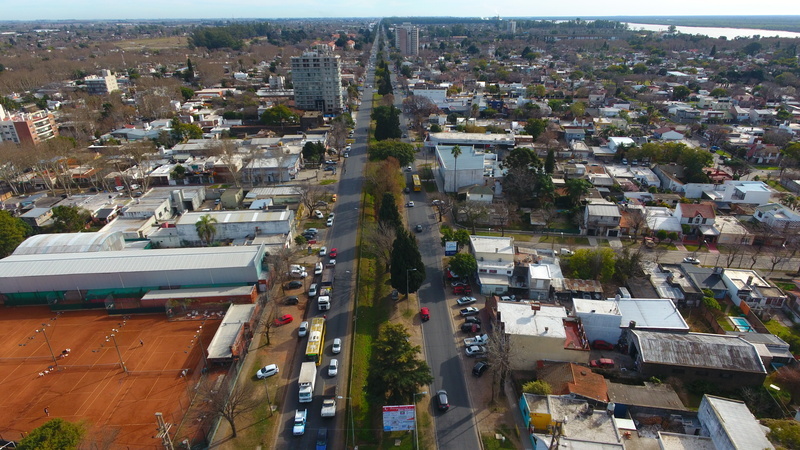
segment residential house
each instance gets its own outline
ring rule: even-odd
[[[759,222],[765,224],[776,234],[789,235],[795,235],[800,234],[800,214],[797,212],[783,205],[776,203],[768,203],[756,207],[753,218]]]
[[[621,148],[633,147],[635,145],[635,141],[631,138],[627,137],[608,137],[608,148],[613,151],[616,152]]]
[[[655,167],[654,172],[659,179],[661,188],[675,192],[684,192],[684,183],[682,180],[684,177],[684,171],[683,166],[680,166],[675,163],[668,164],[660,164]]]
[[[604,201],[588,203],[584,210],[584,218],[581,232],[586,235],[593,236],[602,236],[615,237],[619,236],[621,215],[618,206],[613,203]]]
[[[742,307],[742,303],[746,303],[749,308],[758,311],[773,308],[781,308],[788,297],[780,288],[778,288],[772,285],[762,277],[755,270],[725,268],[721,274],[722,280],[728,290],[728,294],[733,302],[737,306]]]
[[[585,400],[577,399],[567,395],[563,396],[548,395],[544,396],[523,393],[519,405],[526,431],[522,437],[530,440],[530,446],[535,450],[548,450],[556,447],[575,448],[595,448],[607,450],[621,450],[625,448],[622,441],[623,433],[619,430],[613,417],[601,410],[597,410]],[[554,442],[554,429],[560,429],[559,438]]]
[[[702,435],[710,437],[715,449],[722,450],[753,449],[765,450],[775,448],[767,438],[765,429],[751,412],[743,401],[723,398],[705,394],[701,401],[698,413],[702,428]]]
[[[667,141],[682,141],[685,137],[683,134],[677,131],[673,128],[667,127],[661,127],[663,128],[656,129],[653,133],[655,138]]]
[[[494,194],[493,190],[491,187],[484,185],[478,185],[474,186],[466,187],[466,197],[467,201],[474,201],[483,203],[487,203],[491,204],[493,200]]]
[[[601,375],[593,372],[585,367],[571,363],[546,363],[536,370],[536,378],[550,384],[552,395],[567,395],[594,403],[606,404],[609,400],[608,391],[605,378]]]
[[[728,110],[735,122],[746,122],[750,120],[750,113],[749,109],[736,105],[734,105]]]
[[[771,109],[760,109],[754,108],[749,111],[750,115],[750,122],[753,124],[759,124],[763,123],[770,124],[774,123],[778,111]]]
[[[717,216],[714,227],[718,233],[716,243],[726,245],[752,245],[757,235],[751,233],[735,216]]]
[[[688,183],[683,186],[684,190],[684,197],[692,199],[709,199],[715,202],[734,203],[740,203],[760,205],[769,203],[772,196],[776,192],[764,182],[758,181],[731,180],[725,182],[721,185],[698,183]]]
[[[512,284],[515,265],[514,260],[515,253],[514,248],[514,239],[510,237],[482,236],[470,236],[470,249],[478,264],[477,281],[481,288],[481,294],[488,295],[507,292]]]
[[[722,389],[736,389],[749,386],[760,386],[766,378],[766,370],[754,345],[738,336],[696,333],[670,333],[631,329],[629,335],[629,351],[637,371],[644,377],[656,377],[663,380],[672,377],[676,377],[687,383],[702,381],[715,385]]]
[[[715,239],[716,233],[712,231],[716,216],[712,203],[689,204],[685,203],[679,203],[674,210],[674,216],[679,219],[682,226],[688,227],[689,232],[684,234],[702,235],[710,240]]]
[[[760,139],[747,147],[746,158],[750,161],[757,164],[773,164],[777,162],[781,155],[781,148],[776,145],[763,143]]]
[[[573,298],[574,314],[581,321],[586,337],[590,341],[601,340],[615,344],[627,340],[628,330],[633,329],[655,331],[666,331],[680,333],[689,333],[689,326],[681,315],[676,306],[670,299],[654,298],[650,299],[630,298],[612,298],[605,300],[596,300]]]

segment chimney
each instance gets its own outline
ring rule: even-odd
[[[629,323],[629,328],[631,329],[635,329],[636,327],[636,321],[631,320]]]
[[[749,276],[747,279],[746,284],[747,286],[751,286],[752,282],[754,277],[753,276]]]

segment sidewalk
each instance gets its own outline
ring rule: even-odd
[[[504,387],[505,395],[509,403],[509,407],[514,417],[514,424],[519,433],[519,439],[524,450],[533,450],[527,431],[518,403],[519,398],[516,398],[510,381],[507,379]]]

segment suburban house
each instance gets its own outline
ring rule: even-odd
[[[466,197],[467,201],[474,201],[484,203],[492,203],[494,196],[494,192],[492,187],[484,185],[476,185],[465,188],[466,192]]]
[[[519,406],[527,433],[523,433],[522,438],[528,437],[533,450],[546,450],[558,447],[578,449],[579,448],[613,450],[626,448],[623,444],[624,432],[618,429],[618,421],[603,410],[595,410],[594,405],[584,400],[567,395],[560,396],[554,395],[543,396],[524,393],[520,399]],[[554,441],[554,428],[560,430],[556,445]]]
[[[501,329],[497,331],[505,334],[509,340],[510,350],[509,361],[512,370],[533,370],[539,360],[571,362],[588,365],[589,359],[588,343],[582,334],[576,321],[570,320],[564,307],[541,305],[537,302],[529,303],[509,302],[499,301],[496,306],[496,316]]]
[[[656,166],[653,171],[660,180],[660,187],[666,190],[670,190],[674,192],[684,192],[684,184],[682,180],[684,173],[683,166],[679,166],[675,163],[671,163],[669,164],[661,164]]]
[[[778,308],[782,307],[787,298],[786,294],[780,289],[772,285],[763,278],[754,270],[724,268],[721,275],[722,280],[728,290],[728,294],[735,305],[741,307],[742,301],[752,309],[759,311],[770,308]]]
[[[536,379],[546,381],[551,387],[551,395],[570,395],[577,398],[585,399],[591,402],[601,402],[605,403],[609,402],[608,391],[605,378],[601,375],[593,372],[585,367],[572,363],[546,363],[536,370]]]
[[[781,155],[781,149],[779,146],[771,144],[765,144],[759,140],[749,145],[746,154],[746,158],[750,161],[757,164],[773,164],[777,162]]]
[[[654,137],[661,140],[670,141],[678,141],[683,140],[685,136],[681,133],[672,128],[667,127],[663,127],[658,129],[653,132]]]
[[[770,198],[776,192],[765,183],[760,181],[729,180],[720,185],[716,184],[688,183],[683,186],[684,190],[684,197],[692,199],[698,199],[702,198],[709,199],[716,202],[735,203],[740,203],[762,205],[770,202]]]
[[[697,415],[702,427],[702,435],[710,437],[716,449],[775,449],[770,441],[766,438],[765,429],[753,415],[743,401],[723,398],[705,394],[702,399]]]
[[[635,142],[632,138],[626,137],[608,137],[608,148],[613,151],[616,152],[621,148],[631,147],[635,146]]]
[[[756,207],[753,218],[759,222],[767,225],[771,230],[777,234],[796,234],[800,233],[800,214],[793,210],[783,205],[776,203],[768,203]]]
[[[677,333],[657,332],[631,329],[629,340],[629,352],[636,368],[644,377],[654,376],[662,380],[671,377],[677,377],[688,383],[695,381],[703,381],[728,389],[761,385],[766,377],[766,370],[754,345],[738,336],[695,333]]]
[[[631,329],[655,331],[667,331],[679,333],[689,333],[689,326],[678,311],[676,305],[669,299],[656,298],[652,299],[624,298],[613,298],[605,300],[594,300],[573,298],[574,315],[581,320],[586,337],[590,341],[601,340],[615,344],[627,340],[627,331]]]
[[[620,226],[621,214],[617,205],[613,203],[602,200],[603,201],[589,203],[585,208],[581,234],[592,236],[600,236],[617,237],[620,233]]]
[[[704,239],[710,242],[714,242],[718,234],[714,227],[716,217],[713,205],[709,203],[691,204],[679,203],[674,210],[674,216],[679,219],[682,227],[687,226],[690,231],[686,235],[702,235]]]
[[[510,237],[480,236],[470,235],[470,249],[477,262],[478,267],[477,280],[481,289],[481,294],[488,295],[507,292],[513,283],[512,277],[515,269],[514,258],[515,254],[514,245],[514,239]]]

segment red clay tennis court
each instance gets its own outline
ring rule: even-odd
[[[156,436],[155,412],[161,412],[174,432],[189,405],[190,395],[198,380],[202,366],[201,346],[207,346],[219,326],[220,320],[168,322],[164,315],[108,316],[105,310],[54,312],[47,307],[0,308],[0,382],[4,395],[0,396],[0,435],[3,439],[18,440],[26,433],[47,421],[46,407],[50,418],[58,417],[73,422],[87,420],[90,436],[100,436],[95,439],[113,443],[114,448],[160,448],[161,441]],[[203,322],[199,340],[197,331]],[[129,373],[123,370],[121,360]]]

